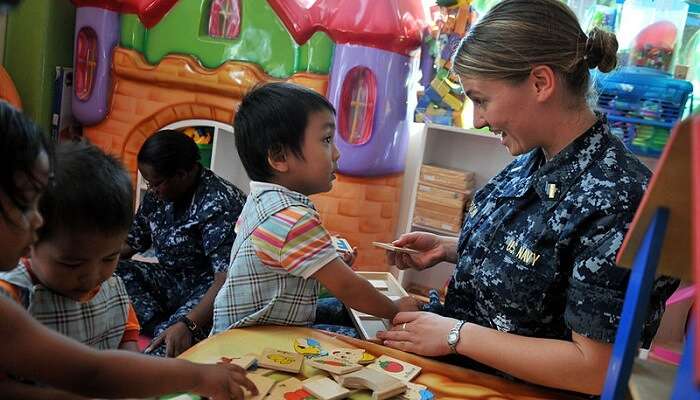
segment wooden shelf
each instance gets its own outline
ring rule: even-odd
[[[427,129],[436,130],[461,134],[468,135],[485,137],[487,138],[500,140],[499,136],[492,133],[487,129],[465,128],[429,123],[425,124]]]

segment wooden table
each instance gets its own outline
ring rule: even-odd
[[[412,382],[427,386],[435,395],[436,399],[522,400],[541,399],[581,399],[579,397],[539,387],[512,382],[502,378],[458,367],[393,349],[373,343],[307,328],[291,327],[265,326],[230,330],[209,338],[186,351],[180,357],[194,362],[214,363],[224,356],[240,356],[250,353],[258,354],[267,347],[294,352],[293,343],[295,338],[316,338],[325,350],[341,347],[351,347],[362,348],[376,356],[383,354],[414,364],[422,368],[421,374]],[[320,371],[305,365],[299,377],[301,379],[318,373]],[[353,400],[370,399],[368,392],[360,392],[351,396]],[[279,381],[290,377],[282,373],[269,375]]]

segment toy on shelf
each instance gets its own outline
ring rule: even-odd
[[[451,73],[451,59],[462,38],[467,31],[472,19],[472,13],[468,1],[438,1],[438,5],[450,4],[450,6],[441,8],[441,13],[433,13],[440,16],[431,30],[431,34],[426,36],[423,49],[435,54],[434,73],[423,65],[422,71],[424,76],[422,82],[426,86],[424,91],[418,93],[418,101],[414,116],[415,122],[428,122],[447,125],[463,126],[462,113],[466,97],[456,76]],[[426,79],[429,74],[430,80]]]
[[[630,55],[630,64],[638,66],[655,68],[664,71],[669,71],[674,53],[674,48],[678,37],[678,33],[675,25],[668,21],[659,21],[642,29],[635,39],[633,47]]]
[[[595,82],[598,93],[597,107],[599,111],[606,113],[611,131],[625,143],[631,151],[639,155],[651,157],[659,157],[668,139],[671,127],[683,116],[687,101],[692,92],[692,85],[686,81],[675,79],[667,74],[654,69],[637,67],[623,67],[613,73],[597,75]]]

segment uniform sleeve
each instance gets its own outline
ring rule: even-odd
[[[143,252],[149,249],[152,244],[152,234],[148,219],[149,211],[153,206],[152,194],[147,192],[143,199],[135,216],[127,237],[127,244],[134,250],[138,252]]]
[[[140,326],[137,315],[134,308],[130,302],[129,307],[127,321],[125,330],[120,345],[127,342],[138,341],[140,330]]]
[[[338,256],[329,233],[322,225],[317,215],[313,210],[301,207],[291,207],[272,216],[258,226],[251,236],[251,240],[257,255],[263,263],[272,268],[276,268],[289,274],[307,279]]]
[[[226,202],[226,206],[212,202],[210,206],[204,208],[204,221],[202,225],[202,245],[206,256],[210,258],[212,270],[216,273],[228,271],[231,248],[236,237],[235,230],[235,224],[241,212],[243,204],[238,196],[233,199]]]
[[[615,266],[615,259],[633,216],[630,211],[602,216],[587,224],[588,228],[583,230],[577,238],[581,243],[574,252],[574,261],[567,294],[567,302],[564,315],[567,326],[577,333],[595,340],[610,343],[614,341],[622,310],[622,306],[630,274],[630,270]],[[659,324],[665,301],[679,284],[677,280],[665,277],[660,277],[655,280],[644,326],[645,341],[650,340]]]

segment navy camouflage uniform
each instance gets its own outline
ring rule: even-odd
[[[609,343],[614,342],[630,272],[615,265],[615,258],[650,178],[650,171],[622,145],[609,131],[603,118],[547,163],[539,148],[517,158],[475,195],[459,237],[457,266],[449,285],[444,307],[440,308],[439,303],[431,302],[430,311],[490,328],[523,336],[571,340],[572,331],[598,341]],[[656,331],[667,299],[679,283],[674,278],[658,277],[654,284],[643,335],[647,343]]]
[[[234,226],[245,202],[245,194],[233,185],[203,167],[190,206],[180,215],[175,214],[174,203],[160,200],[151,191],[147,192],[137,212],[126,243],[138,253],[153,248],[158,264],[129,260],[121,260],[116,271],[124,282],[142,325],[142,333],[157,336],[198,304],[201,298],[212,285],[215,273],[226,272],[228,268],[231,248],[235,238]],[[164,345],[154,353],[163,355]]]

